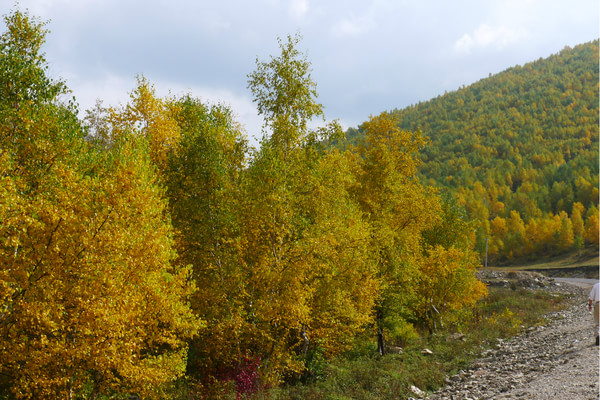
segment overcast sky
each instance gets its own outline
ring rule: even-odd
[[[125,104],[139,74],[143,74],[154,84],[159,95],[190,93],[208,102],[223,102],[231,106],[250,137],[261,137],[261,119],[257,116],[247,84],[247,74],[255,70],[255,59],[266,60],[278,53],[277,38],[299,32],[303,37],[300,48],[312,63],[313,75],[328,120],[339,119],[344,127],[355,127],[371,115],[425,101],[509,68],[557,53],[566,46],[573,46],[599,38],[599,2],[595,0],[227,0],[19,0],[19,8],[50,22],[45,51],[52,75],[66,80],[82,109],[90,109],[99,98],[107,105]],[[10,0],[2,0],[1,15],[7,15],[14,7]]]

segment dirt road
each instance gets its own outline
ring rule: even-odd
[[[546,400],[599,400],[599,368],[600,356],[599,347],[594,345],[593,319],[587,308],[587,299],[589,291],[595,280],[571,279],[556,278],[552,289],[570,293],[573,297],[572,306],[565,311],[549,315],[549,323],[545,326],[533,328],[514,338],[504,341],[499,341],[495,349],[484,352],[483,357],[473,364],[472,368],[447,379],[448,385],[427,398],[431,400],[533,399]]]

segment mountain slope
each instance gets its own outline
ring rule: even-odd
[[[573,221],[574,206],[584,222],[595,215],[597,225],[598,181],[598,102],[598,40],[572,48],[565,48],[560,53],[521,66],[517,66],[458,90],[401,110],[394,110],[402,129],[413,131],[420,130],[432,141],[422,152],[421,178],[428,183],[456,193],[471,217],[479,222],[479,247],[483,249],[485,237],[491,236],[491,250],[502,260],[549,251],[558,252],[583,244],[588,226],[580,227],[579,220]],[[543,226],[545,230],[565,230],[563,239],[550,239],[551,232],[539,232],[543,220],[554,221]],[[538,237],[526,245],[526,235]],[[349,131],[349,136],[361,136],[359,131]],[[591,232],[587,242],[593,242]]]

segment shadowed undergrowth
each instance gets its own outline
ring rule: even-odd
[[[400,355],[398,348],[394,346],[396,354],[390,353],[382,357],[377,355],[374,338],[365,335],[357,340],[353,349],[335,361],[315,368],[304,381],[296,381],[275,389],[265,390],[248,397],[254,399],[398,399],[406,399],[415,395],[409,390],[412,385],[427,391],[433,391],[443,385],[446,376],[466,368],[485,349],[493,346],[497,339],[510,337],[529,327],[545,323],[544,314],[562,309],[568,302],[568,296],[540,290],[536,291],[522,289],[512,290],[508,288],[491,288],[489,296],[467,313],[463,313],[453,324],[442,331],[431,333],[422,332],[405,340]],[[432,354],[423,354],[424,349],[430,349]]]

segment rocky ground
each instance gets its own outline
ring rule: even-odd
[[[579,282],[575,285],[563,281],[559,282],[534,273],[514,273],[510,275],[494,273],[488,273],[483,279],[489,283],[505,286],[515,285],[566,293],[571,296],[571,306],[564,311],[548,315],[548,324],[530,329],[518,336],[509,340],[499,340],[495,348],[484,352],[481,359],[477,360],[469,370],[461,371],[456,375],[447,378],[447,386],[426,398],[432,400],[532,399],[547,400],[599,400],[599,371],[600,351],[594,344],[593,319],[587,308],[587,296],[591,285]]]

